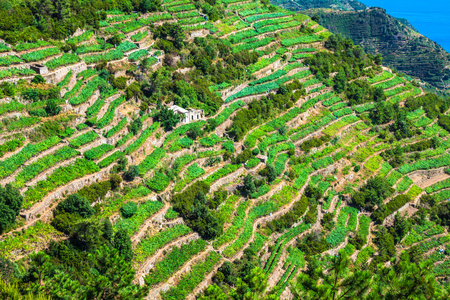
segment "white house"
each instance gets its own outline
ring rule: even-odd
[[[186,124],[194,121],[199,120],[204,118],[204,111],[200,109],[196,109],[188,108],[190,109],[185,109],[176,105],[174,105],[168,108],[178,115],[181,115],[181,119],[180,122]]]

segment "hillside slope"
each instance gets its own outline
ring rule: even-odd
[[[126,13],[118,9],[107,11],[98,31],[91,28],[65,41],[41,41],[33,43],[2,44],[5,54],[0,61],[1,132],[0,165],[0,263],[0,290],[15,294],[31,293],[54,299],[157,299],[168,300],[197,299],[292,299],[295,292],[301,298],[318,283],[324,290],[345,292],[349,281],[358,283],[345,293],[356,299],[400,298],[404,290],[431,299],[446,299],[445,283],[449,278],[450,237],[448,233],[450,145],[450,101],[426,93],[411,79],[380,65],[380,57],[371,56],[348,40],[335,36],[305,15],[257,2],[229,0],[214,4],[214,9],[223,15],[218,21],[203,14],[212,4],[187,0],[164,0],[160,12]],[[205,110],[185,123],[170,111],[171,105]],[[318,272],[338,267],[342,273]],[[36,63],[49,69],[36,69]]]
[[[276,0],[270,2],[274,4],[290,10],[305,10],[319,8],[327,8],[341,10],[349,11],[356,10],[362,10],[367,8],[366,5],[356,0],[300,0],[302,1],[294,0]]]
[[[331,9],[328,3],[321,6],[319,2],[313,7],[306,1],[283,2],[273,1],[272,3],[294,11],[305,8],[320,8],[302,12],[309,15],[318,14],[321,18],[321,24],[334,33],[350,38],[356,43],[362,46],[366,52],[373,54],[382,53],[385,65],[409,75],[417,77],[441,89],[446,87],[450,82],[450,54],[436,43],[416,31],[407,21],[397,19],[387,14],[385,10],[380,8],[375,8],[360,10],[341,8],[342,10]]]

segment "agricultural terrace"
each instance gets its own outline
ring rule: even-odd
[[[217,293],[229,300],[235,284],[243,284],[261,299],[271,294],[288,300],[294,289],[302,293],[310,265],[327,269],[341,256],[348,269],[355,267],[372,271],[381,265],[430,261],[429,275],[443,284],[448,283],[450,171],[448,102],[434,95],[426,94],[414,80],[382,67],[377,59],[340,37],[333,35],[307,16],[254,1],[224,0],[213,4],[187,0],[163,0],[159,11],[126,13],[116,9],[107,11],[97,30],[87,28],[67,39],[4,44],[0,61],[1,116],[0,179],[17,203],[1,225],[0,254],[12,264],[26,267],[31,274],[28,282],[21,282],[29,291],[56,297],[61,295],[58,289],[45,289],[57,281],[69,282],[61,291],[84,299],[100,273],[125,274],[126,288],[115,282],[110,284],[137,299],[192,299]],[[204,110],[205,118],[184,123],[168,107],[173,105]],[[249,283],[256,274],[267,282],[260,291]],[[40,75],[35,63],[48,69]],[[68,289],[74,281],[80,288]]]

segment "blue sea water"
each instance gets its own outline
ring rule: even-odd
[[[441,45],[445,49],[450,52],[450,0],[429,0],[425,1],[421,0],[360,0],[360,2],[372,7],[380,7],[386,9],[389,14],[395,17],[408,19],[413,26],[422,34]]]

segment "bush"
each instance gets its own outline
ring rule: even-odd
[[[23,198],[17,189],[12,187],[12,186],[8,184],[4,187],[0,187],[0,233],[7,229],[10,225],[14,223],[16,218],[18,215],[22,206]]]
[[[131,202],[133,201],[129,202],[128,202],[121,207],[120,210],[122,217],[126,218],[130,218],[136,213],[138,208],[136,202]]]
[[[157,172],[153,177],[152,179],[147,182],[147,184],[149,188],[158,192],[160,192],[162,191],[169,185],[170,181],[170,180],[165,174]]]
[[[132,181],[136,178],[135,177],[139,175],[139,167],[134,165],[130,165],[128,168],[128,170],[123,174],[123,178],[128,181]]]
[[[95,211],[91,206],[89,202],[86,198],[82,197],[77,194],[71,194],[66,199],[59,203],[56,209],[57,214],[64,212],[73,214],[77,214],[83,218],[87,218],[93,215]]]
[[[46,82],[43,76],[41,75],[36,75],[32,80],[31,82],[34,83],[38,84],[40,83],[44,83]]]

